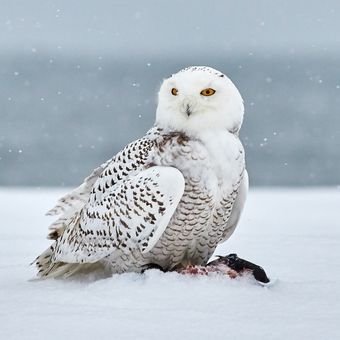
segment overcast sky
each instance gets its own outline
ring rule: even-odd
[[[340,48],[340,0],[277,0],[189,1],[133,0],[127,1],[99,0],[58,1],[34,0],[0,0],[0,53],[5,53],[10,50],[35,51],[48,48],[53,51],[73,51],[82,50],[95,52],[106,51],[123,55],[127,53],[156,54],[173,54],[193,52],[201,52],[216,53],[241,49],[248,51],[265,49],[290,51],[311,50],[323,52]]]

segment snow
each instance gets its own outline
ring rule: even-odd
[[[27,281],[34,276],[35,269],[27,264],[50,243],[45,238],[47,232],[46,227],[51,220],[42,215],[64,191],[59,190],[1,189],[0,194],[1,218],[0,239],[0,339],[213,339],[339,339],[340,331],[338,326],[340,311],[339,298],[340,268],[340,234],[339,213],[340,191],[335,189],[259,189],[251,191],[241,223],[232,238],[217,250],[218,255],[237,252],[239,256],[259,264],[265,268],[269,276],[278,278],[272,286],[263,287],[247,279],[229,279],[222,277],[190,277],[172,273],[165,274],[153,269],[144,275],[126,274],[102,280],[70,281]]]

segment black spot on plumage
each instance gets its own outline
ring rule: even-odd
[[[134,205],[139,209],[142,211],[144,211],[143,207],[140,205],[139,205],[138,201],[134,201]]]
[[[156,220],[155,215],[149,212],[148,214],[149,216],[152,220]]]
[[[130,229],[130,228],[126,222],[121,219],[120,218],[120,222],[125,228]]]

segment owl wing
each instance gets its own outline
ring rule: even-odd
[[[94,170],[84,181],[80,186],[58,200],[56,206],[47,212],[47,215],[60,215],[58,219],[49,226],[50,232],[48,236],[49,239],[58,239],[63,233],[66,227],[79,215],[79,211],[83,208],[90,198],[91,192],[97,188],[102,188],[103,193],[107,187],[115,185],[132,174],[136,173],[144,168],[147,162],[148,156],[154,145],[154,141],[148,137],[154,132],[152,128],[146,136],[129,144],[112,158],[107,161]]]
[[[59,199],[56,205],[45,214],[51,216],[60,215],[60,217],[49,226],[49,230],[48,239],[57,239],[64,231],[67,224],[76,216],[78,211],[84,206],[88,199],[93,185],[100,176],[109,163],[114,159],[111,159],[101,165],[92,172],[89,176],[85,178],[84,182],[78,187],[69,193]]]
[[[83,183],[78,187],[69,193],[59,199],[56,205],[45,214],[51,216],[63,214],[70,210],[74,210],[79,204],[82,205],[87,201],[88,197],[93,185],[109,163],[113,160],[111,159],[106,162],[102,164],[97,168],[93,170],[93,171],[89,176],[85,178]]]
[[[128,253],[134,248],[138,248],[143,252],[150,251],[163,233],[176,209],[184,191],[185,182],[182,173],[175,168],[171,167],[154,166],[144,170],[133,176],[111,187],[107,188],[105,192],[100,191],[100,196],[96,190],[91,192],[90,199],[82,210],[66,228],[63,234],[56,242],[52,262],[80,263],[93,263],[112,253],[115,249],[119,248]]]

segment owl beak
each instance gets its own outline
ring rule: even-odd
[[[188,118],[191,114],[192,113],[191,108],[189,104],[187,104],[185,112],[187,114]]]
[[[181,104],[181,108],[183,113],[187,115],[187,117],[191,116],[194,111],[196,105],[196,101],[195,98],[187,96],[187,97],[184,98]]]

